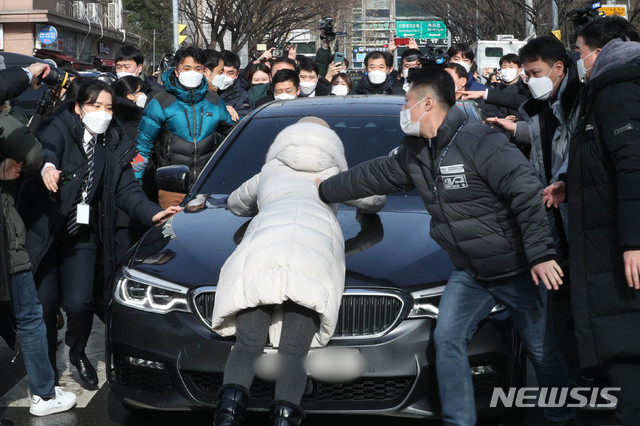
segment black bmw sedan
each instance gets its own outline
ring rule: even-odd
[[[235,340],[217,335],[210,327],[219,270],[241,240],[250,220],[230,214],[224,202],[229,194],[261,169],[269,146],[281,130],[306,115],[322,117],[342,139],[349,166],[388,153],[398,146],[403,136],[399,123],[399,112],[404,101],[402,97],[343,97],[331,96],[269,103],[245,118],[224,141],[187,195],[184,210],[161,227],[154,227],[142,238],[115,278],[107,315],[106,365],[108,382],[114,395],[128,407],[173,410],[213,407],[217,390],[221,386],[225,362]],[[388,194],[385,208],[376,215],[362,215],[351,207],[340,206],[338,218],[344,232],[347,266],[345,287],[336,333],[327,347],[310,351],[307,364],[308,381],[302,406],[309,413],[381,414],[399,416],[438,417],[439,409],[432,336],[438,316],[438,303],[453,266],[445,253],[429,237],[430,217],[416,192]],[[513,324],[499,304],[488,319],[482,322],[469,345],[470,362],[479,414],[497,414],[487,407],[494,387],[521,386],[524,372],[523,352]],[[274,387],[268,360],[274,351],[267,342],[264,355],[256,365],[257,376],[251,389],[250,410],[268,409]]]

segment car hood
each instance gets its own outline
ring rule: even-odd
[[[390,196],[384,209],[376,215],[362,215],[352,208],[341,205],[337,215],[345,237],[346,261],[346,287],[369,287],[401,288],[409,290],[439,285],[448,279],[453,268],[447,255],[429,236],[430,218],[418,196]],[[142,239],[136,248],[128,266],[140,271],[191,288],[207,285],[216,285],[221,267],[240,242],[251,218],[233,216],[226,208],[225,195],[199,195],[162,227],[153,227]]]

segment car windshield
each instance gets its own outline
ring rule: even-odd
[[[231,144],[221,148],[226,150],[217,164],[210,164],[205,178],[199,180],[195,193],[216,194],[230,194],[245,181],[261,170],[269,147],[279,132],[284,128],[298,121],[300,117],[253,118],[234,139]],[[404,134],[400,128],[398,116],[376,116],[321,116],[339,136],[344,144],[347,161],[350,167],[372,158],[386,155],[400,144]],[[406,191],[396,194],[407,195]]]

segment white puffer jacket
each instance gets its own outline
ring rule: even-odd
[[[224,337],[235,334],[235,316],[239,311],[260,305],[279,304],[289,300],[320,313],[320,327],[312,342],[313,347],[326,345],[335,331],[345,280],[345,258],[343,234],[335,215],[338,206],[325,204],[320,200],[315,182],[316,176],[325,179],[347,169],[343,145],[337,134],[325,126],[310,121],[291,125],[280,132],[268,151],[265,164],[260,173],[248,180],[229,196],[228,206],[232,213],[239,216],[255,216],[246,230],[242,241],[222,267],[217,287],[212,322],[215,331]],[[377,211],[384,205],[385,197],[375,196],[359,200],[355,206],[368,214]],[[281,328],[281,316],[276,314],[269,332],[272,345],[278,346]]]

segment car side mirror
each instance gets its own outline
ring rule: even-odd
[[[155,174],[155,178],[158,189],[170,192],[184,193],[185,194],[189,192],[190,186],[190,175],[189,168],[184,165],[171,165],[158,168]]]

